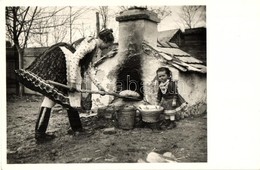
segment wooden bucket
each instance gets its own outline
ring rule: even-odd
[[[135,121],[136,111],[135,107],[131,106],[125,106],[124,108],[120,109],[117,116],[118,116],[118,127],[121,129],[129,130],[134,128]]]

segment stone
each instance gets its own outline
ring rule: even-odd
[[[141,158],[139,158],[137,162],[140,163],[148,163],[146,161]]]
[[[102,159],[103,157],[102,156],[100,157],[95,158],[95,161]]]
[[[14,151],[7,149],[7,154],[14,154],[18,152],[16,151]]]
[[[112,157],[114,158],[105,159],[106,162],[114,162],[118,161],[116,157]]]
[[[206,113],[207,109],[207,104],[202,104],[198,109],[198,113],[199,115],[202,114]]]
[[[172,153],[170,152],[166,152],[162,155],[165,157],[171,157],[172,155]]]
[[[24,147],[23,146],[19,146],[21,147],[18,147],[16,151],[19,153],[23,151],[21,150],[24,150]]]
[[[176,161],[170,160],[165,158],[161,155],[155,152],[150,152],[147,156],[146,161],[150,163],[176,163]]]
[[[108,128],[104,129],[103,134],[115,134],[116,132],[115,128],[113,126],[112,128]]]
[[[81,160],[85,162],[90,162],[94,159],[92,158],[82,158]]]
[[[169,158],[173,160],[177,160],[177,158],[170,152],[166,152],[162,155],[165,157]]]
[[[58,152],[56,149],[52,149],[51,152],[51,154],[56,155],[57,155],[57,151]]]
[[[188,118],[189,116],[185,111],[184,114],[184,118]]]

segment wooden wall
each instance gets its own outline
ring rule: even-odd
[[[190,31],[185,30],[184,35],[184,42],[180,47],[181,49],[190,54],[194,57],[204,62],[205,66],[206,64],[206,28],[201,28],[194,31]]]
[[[19,68],[18,61],[18,54],[14,48],[6,48],[6,80],[7,86],[6,88],[7,94],[18,94],[18,82],[16,79],[15,73],[14,71]],[[48,48],[46,47],[41,47],[37,48],[29,48],[25,49],[23,61],[23,65],[25,69],[26,68],[38,57]],[[24,88],[24,93],[27,94],[39,94],[35,92],[28,89],[29,88]]]

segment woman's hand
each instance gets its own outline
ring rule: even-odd
[[[100,93],[103,97],[106,93],[104,88],[100,86],[98,89],[99,89],[101,93]]]
[[[173,98],[172,105],[172,106],[176,106],[177,102],[176,104],[176,98]]]
[[[101,95],[103,96],[107,93],[105,93],[105,90],[99,83],[96,85],[98,89],[99,90]]]
[[[77,90],[76,83],[72,83],[71,82],[69,91],[72,92],[76,92]]]

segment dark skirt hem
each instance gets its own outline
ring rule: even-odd
[[[21,69],[19,70],[15,70],[18,81],[24,85],[26,87],[32,90],[40,93],[49,98],[55,102],[67,108],[71,108],[68,95],[58,89],[54,86],[48,83],[40,77],[29,71],[28,71]]]
[[[178,114],[182,112],[185,112],[186,107],[187,109],[188,104],[183,97],[179,94],[177,94],[176,99],[176,106],[171,106],[172,104],[173,99],[162,99],[162,101],[161,106],[164,107],[165,110],[171,110],[171,112],[166,114],[168,116],[172,116]]]

